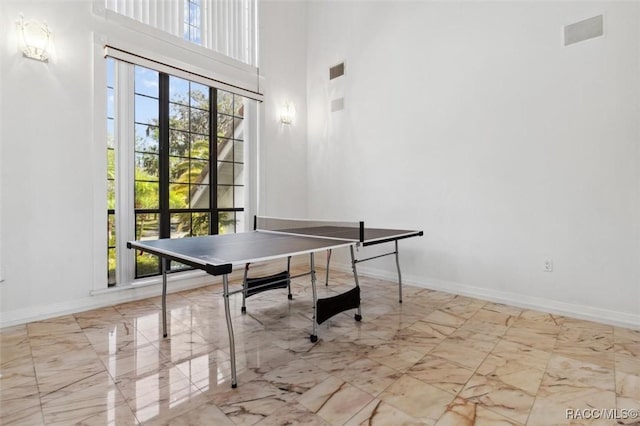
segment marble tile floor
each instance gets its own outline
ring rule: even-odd
[[[220,284],[169,295],[169,338],[162,339],[160,297],[142,300],[0,330],[0,425],[111,425],[115,424],[184,425],[473,425],[640,424],[636,416],[640,407],[640,331],[573,319],[405,285],[403,305],[398,303],[396,283],[361,276],[363,321],[355,322],[352,311],[341,313],[319,327],[319,342],[310,343],[312,300],[308,276],[293,281],[294,300],[288,300],[284,289],[266,292],[247,299],[248,314],[240,314],[241,295],[231,296],[237,355],[239,388],[231,389],[228,341]],[[329,287],[318,285],[320,298],[351,288],[352,276],[334,271]]]

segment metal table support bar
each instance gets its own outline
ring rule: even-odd
[[[163,257],[161,260],[162,284],[162,308],[163,330],[163,337],[167,337],[168,334],[167,329],[167,311],[166,307],[167,289],[167,267],[168,259]]]
[[[228,274],[223,274],[223,294],[224,300],[225,314],[228,332],[230,349],[230,360],[231,366],[232,384],[231,382],[232,388],[236,388],[237,386],[236,361],[235,356],[235,343],[230,311],[229,295],[230,295],[229,291]]]
[[[399,293],[399,303],[402,303],[402,279],[399,260],[398,240],[396,240],[395,243],[395,257],[398,276],[398,281],[399,287],[398,285]]]
[[[328,286],[329,276],[329,270],[330,262],[332,251],[331,249],[328,249],[327,252],[326,275],[325,280],[325,286]]]
[[[317,308],[318,310],[317,304],[317,300],[316,280],[314,260],[314,254],[313,251],[310,255],[310,268],[313,299],[313,326],[312,333],[310,336],[310,342],[316,342],[318,338],[317,337]]]
[[[288,278],[284,278],[272,281],[268,283],[257,286],[250,288],[253,290],[257,290],[264,289],[269,290],[273,288],[268,287],[275,283],[284,282],[304,276],[311,275],[311,272],[307,272],[301,274],[295,275]],[[245,291],[243,287],[242,289],[230,291],[230,296],[238,293],[242,293]],[[284,288],[287,286],[283,286],[280,288]]]
[[[398,277],[399,293],[399,303],[402,303],[402,281],[399,258],[398,240],[394,240],[395,246],[395,250],[391,252],[365,258],[357,259],[354,254],[353,246],[350,247],[351,252],[352,266],[356,280],[356,285],[357,283],[356,263],[359,263],[375,259],[392,255],[395,255],[395,259]],[[327,261],[326,272],[325,285],[328,286],[331,254],[332,250],[328,248],[327,253]]]
[[[354,251],[354,247],[350,245],[350,251],[352,262],[352,266],[355,284],[359,289],[359,280],[356,267],[356,261]],[[361,314],[361,307],[358,299],[357,313],[356,313],[355,317],[356,321],[360,321],[362,317]]]
[[[288,299],[292,301],[293,297],[291,291],[291,280],[313,274],[312,271],[305,272],[295,275],[290,275],[291,267],[291,255],[287,259],[287,270],[279,273],[268,276],[252,278],[248,278],[248,273],[250,264],[248,262],[245,266],[243,281],[243,287],[241,290],[237,290],[230,292],[230,295],[241,293],[243,294],[242,306],[241,311],[246,314],[246,298],[264,291],[276,289],[287,288],[288,290]]]

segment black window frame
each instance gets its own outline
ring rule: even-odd
[[[218,130],[218,89],[208,86],[209,92],[209,127],[208,132],[209,147],[208,151],[209,195],[209,208],[171,208],[169,195],[171,183],[170,174],[170,139],[171,135],[170,120],[170,74],[158,71],[159,89],[158,115],[159,141],[159,162],[158,175],[159,205],[157,209],[139,208],[134,207],[134,227],[138,224],[137,217],[141,214],[157,214],[159,218],[159,233],[158,238],[171,238],[171,218],[173,214],[188,213],[205,213],[209,215],[209,235],[215,235],[219,233],[220,219],[221,214],[226,212],[233,213],[235,222],[235,215],[245,211],[245,207],[218,207],[218,143],[219,139]],[[244,144],[245,139],[239,140],[235,138],[235,121],[239,119],[244,121],[244,115],[236,116],[235,101],[240,96],[227,92],[232,98],[232,111],[231,115],[233,134],[226,137],[234,143],[239,141]],[[157,271],[152,273],[140,273],[137,255],[134,267],[134,279],[153,277],[161,274],[160,258],[157,262]],[[174,262],[170,262],[167,272],[178,272],[193,268]],[[240,185],[233,184],[224,186],[230,186],[234,193],[232,205],[236,206],[235,193],[235,187]],[[187,132],[191,138],[192,134],[190,129]],[[134,230],[137,239],[138,231]],[[234,225],[234,233],[237,230]],[[235,156],[233,161],[235,167]]]

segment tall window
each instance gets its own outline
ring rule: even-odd
[[[243,228],[245,175],[244,106],[247,101],[243,97],[176,76],[108,58],[108,119],[109,136],[107,141],[108,159],[108,217],[109,285],[115,285],[122,273],[127,273],[139,278],[161,274],[159,258],[141,252],[123,251],[121,242],[130,239],[182,238],[202,235],[235,232]],[[172,263],[169,270],[184,270],[184,265]],[[127,257],[135,253],[135,258],[129,267]]]

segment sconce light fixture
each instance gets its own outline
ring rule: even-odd
[[[44,62],[48,62],[49,54],[49,50],[52,34],[46,23],[42,23],[35,20],[25,20],[22,15],[17,23],[20,41],[23,52],[23,56]]]
[[[282,124],[291,125],[295,116],[295,110],[294,105],[290,102],[286,102],[282,105],[280,113],[280,120]]]

